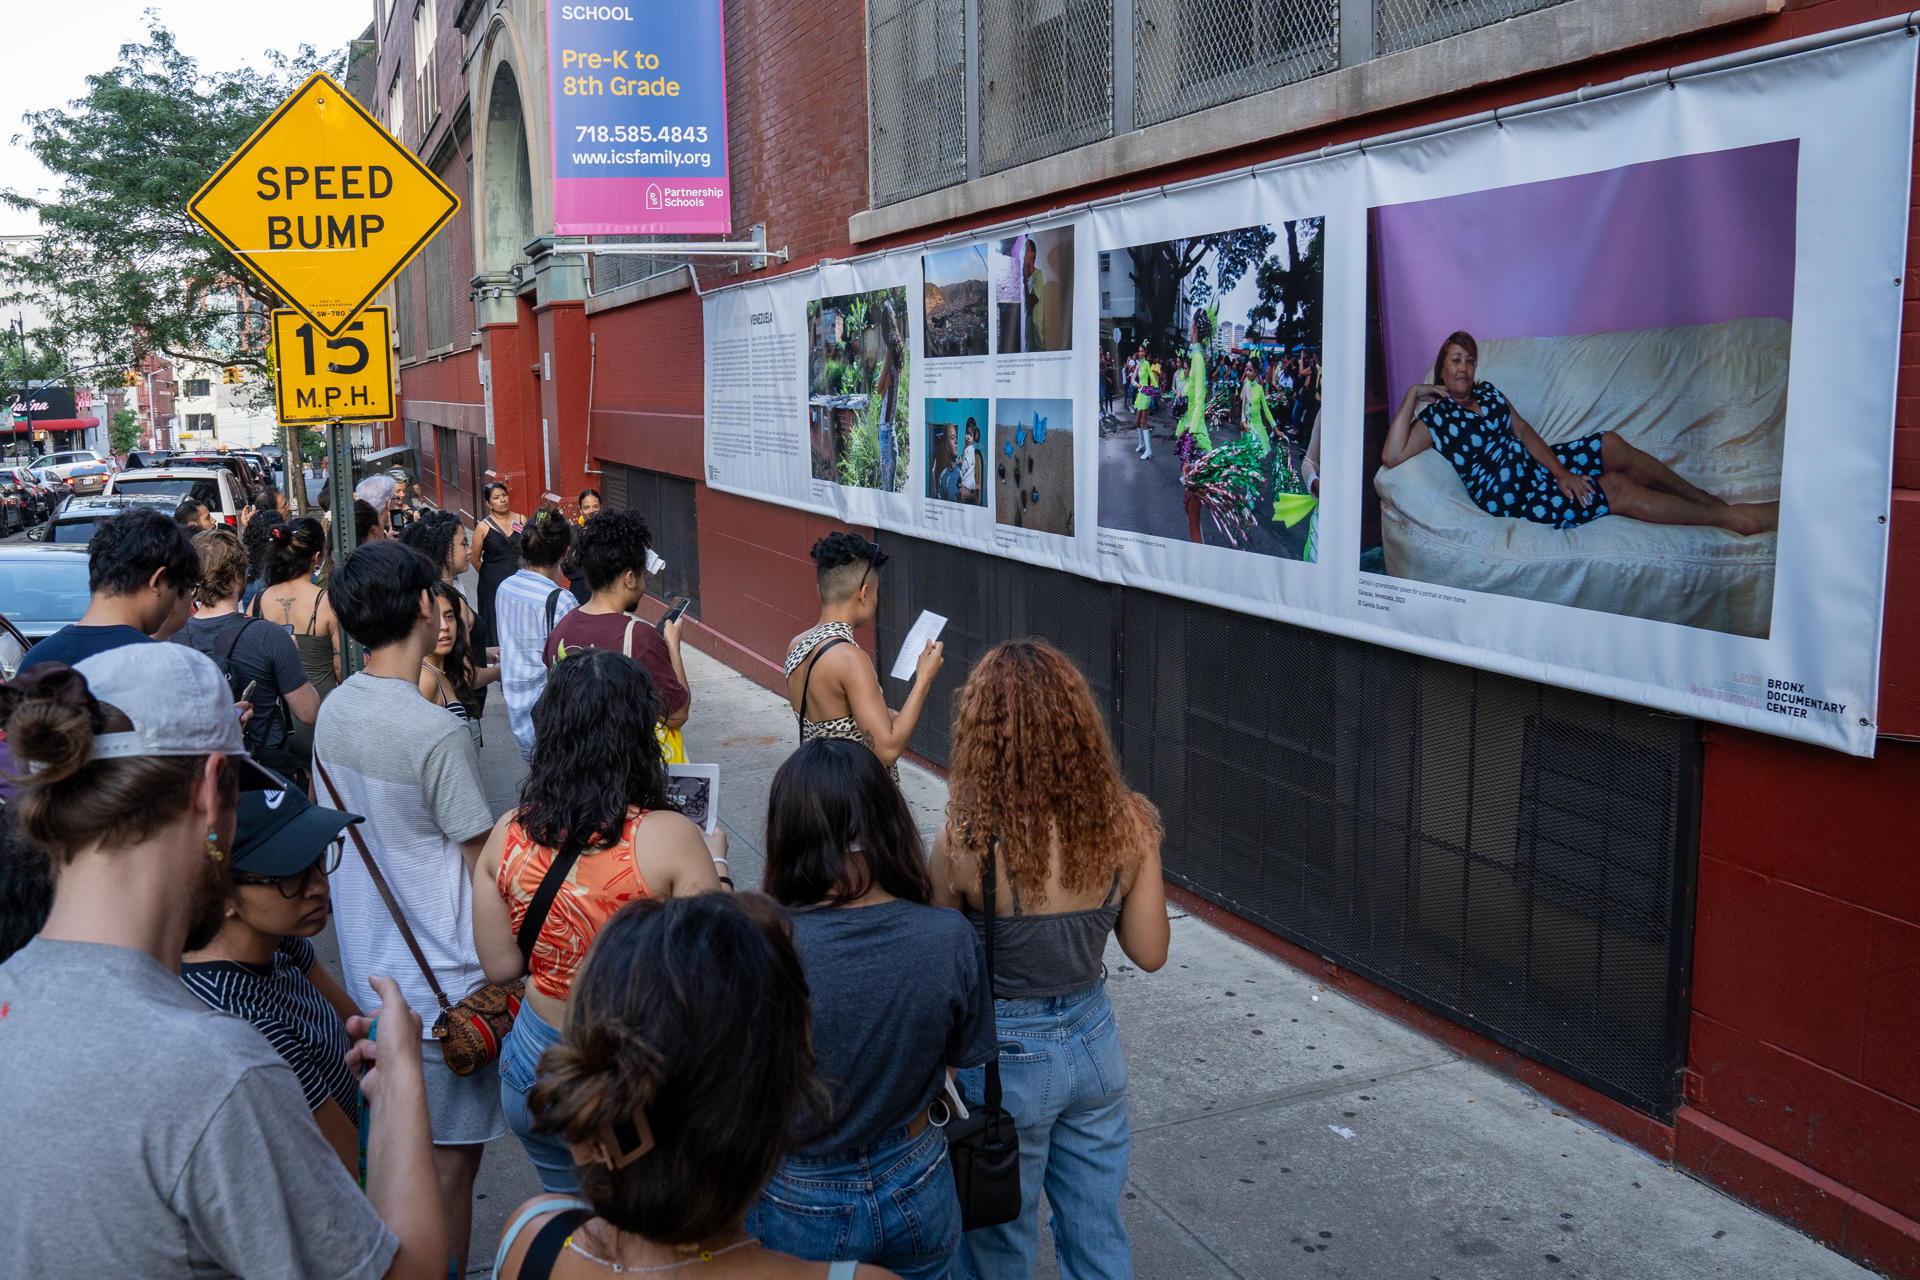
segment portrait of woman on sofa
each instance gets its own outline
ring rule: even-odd
[[[1476,381],[1479,347],[1472,335],[1457,330],[1443,341],[1433,369],[1440,382],[1409,386],[1390,424],[1381,457],[1382,469],[1392,469],[1432,447],[1451,464],[1474,504],[1491,516],[1521,519],[1563,530],[1572,530],[1612,513],[1650,524],[1715,526],[1746,537],[1778,528],[1778,501],[1730,503],[1688,482],[1663,463],[1608,429],[1550,446],[1492,382]]]

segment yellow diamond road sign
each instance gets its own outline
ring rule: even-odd
[[[317,72],[291,96],[189,202],[189,213],[325,334],[335,336],[423,246],[459,208],[459,199],[329,77]]]

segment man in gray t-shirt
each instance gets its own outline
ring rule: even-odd
[[[0,1160],[0,1276],[286,1276],[354,1280],[384,1275],[399,1245],[309,1117],[295,1073],[250,1024],[208,1008],[150,955],[124,947],[38,938],[0,967],[0,1132],[11,1135],[11,1158]]]

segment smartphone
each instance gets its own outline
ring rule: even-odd
[[[686,611],[690,604],[690,597],[680,596],[673,601],[667,612],[656,626],[657,630],[663,630],[666,624],[679,621]]]
[[[253,702],[255,693],[257,689],[259,681],[256,679],[248,684],[241,693],[241,701],[249,704]]]

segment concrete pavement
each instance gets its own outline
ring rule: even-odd
[[[1357,1277],[1420,1280],[1602,1277],[1606,1280],[1737,1277],[1833,1280],[1870,1274],[1795,1232],[1555,1108],[1552,1103],[1199,920],[1176,911],[1170,962],[1157,974],[1142,974],[1109,948],[1109,984],[1131,1070],[1132,1170],[1123,1205],[1140,1277]],[[765,803],[772,776],[796,741],[792,715],[782,699],[689,647],[686,665],[696,701],[686,735],[690,758],[721,764],[720,810],[739,886],[758,885],[764,864]],[[489,1146],[478,1181],[470,1275],[486,1276],[503,1221],[538,1186],[523,1153],[510,1136]],[[504,811],[523,773],[497,694],[488,701],[482,769],[490,802]],[[945,784],[925,770],[903,764],[902,782],[923,832],[930,837],[944,812]],[[1044,1234],[1038,1276],[1058,1275]]]

